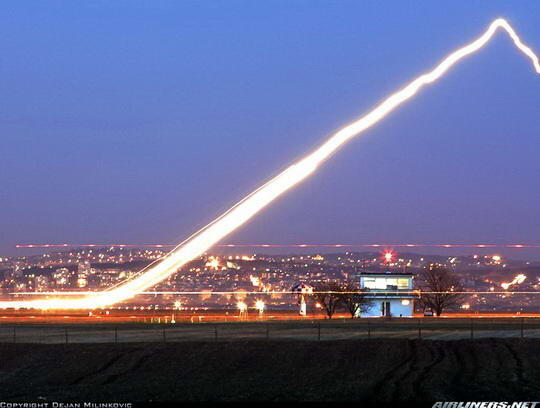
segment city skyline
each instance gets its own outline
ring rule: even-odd
[[[374,252],[358,251],[335,252],[324,254],[314,252],[272,255],[264,253],[210,253],[193,260],[173,276],[152,288],[107,309],[124,310],[168,309],[177,301],[191,310],[212,310],[235,309],[237,300],[248,300],[252,308],[255,301],[263,299],[271,310],[294,311],[297,307],[294,295],[296,285],[319,285],[329,280],[355,282],[361,274],[398,274],[406,272],[420,280],[428,267],[439,266],[450,270],[459,280],[463,293],[468,296],[449,311],[453,313],[483,313],[505,315],[517,312],[538,314],[537,301],[539,282],[538,262],[520,261],[498,255],[438,256],[382,249]],[[3,275],[1,291],[4,296],[43,296],[60,293],[67,297],[93,293],[109,288],[135,276],[140,269],[165,255],[167,250],[156,248],[98,248],[79,248],[26,257],[0,258],[0,271]],[[431,292],[413,285],[408,294],[417,297]],[[313,304],[310,298],[310,311],[314,313]]]

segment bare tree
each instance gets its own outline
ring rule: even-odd
[[[323,309],[326,313],[329,319],[331,319],[340,303],[342,303],[342,286],[338,282],[332,281],[327,281],[314,285],[313,297],[316,302],[320,304]]]
[[[358,285],[354,282],[348,281],[341,285],[341,303],[345,308],[351,315],[351,319],[357,317],[359,313],[368,311],[372,305],[369,299],[366,295],[368,291],[367,289],[360,289]]]
[[[459,293],[452,293],[462,291],[463,289],[457,278],[451,274],[448,270],[441,267],[431,266],[420,274],[418,285],[420,292],[419,304],[425,309],[429,308],[439,317],[445,309],[458,305],[463,299],[463,295]]]

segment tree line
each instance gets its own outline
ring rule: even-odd
[[[367,296],[368,289],[360,289],[357,284],[353,282],[326,281],[314,285],[314,289],[313,298],[320,306],[330,320],[338,309],[345,309],[351,316],[351,318],[357,317],[359,313],[365,312],[369,310],[371,306],[370,302]]]

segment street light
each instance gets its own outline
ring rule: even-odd
[[[255,304],[255,308],[259,311],[259,317],[262,317],[263,313],[264,313],[265,305],[264,301],[260,300],[257,300]]]
[[[244,319],[247,318],[247,311],[248,307],[246,303],[242,301],[238,301],[240,302],[237,302],[237,307],[239,310],[239,315],[240,319]]]
[[[181,302],[177,300],[177,301],[174,302],[174,309],[172,315],[171,323],[173,324],[176,323],[175,318],[175,312],[176,310],[180,310],[182,305],[181,306]]]

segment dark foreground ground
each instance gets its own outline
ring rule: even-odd
[[[221,400],[278,401],[304,400],[433,401],[537,401],[540,396],[540,339],[487,339],[444,341],[393,339],[373,340],[308,342],[293,341],[267,342],[263,341],[99,344],[0,344],[0,397],[5,401],[43,400],[56,401],[80,400],[91,401],[211,401]]]

